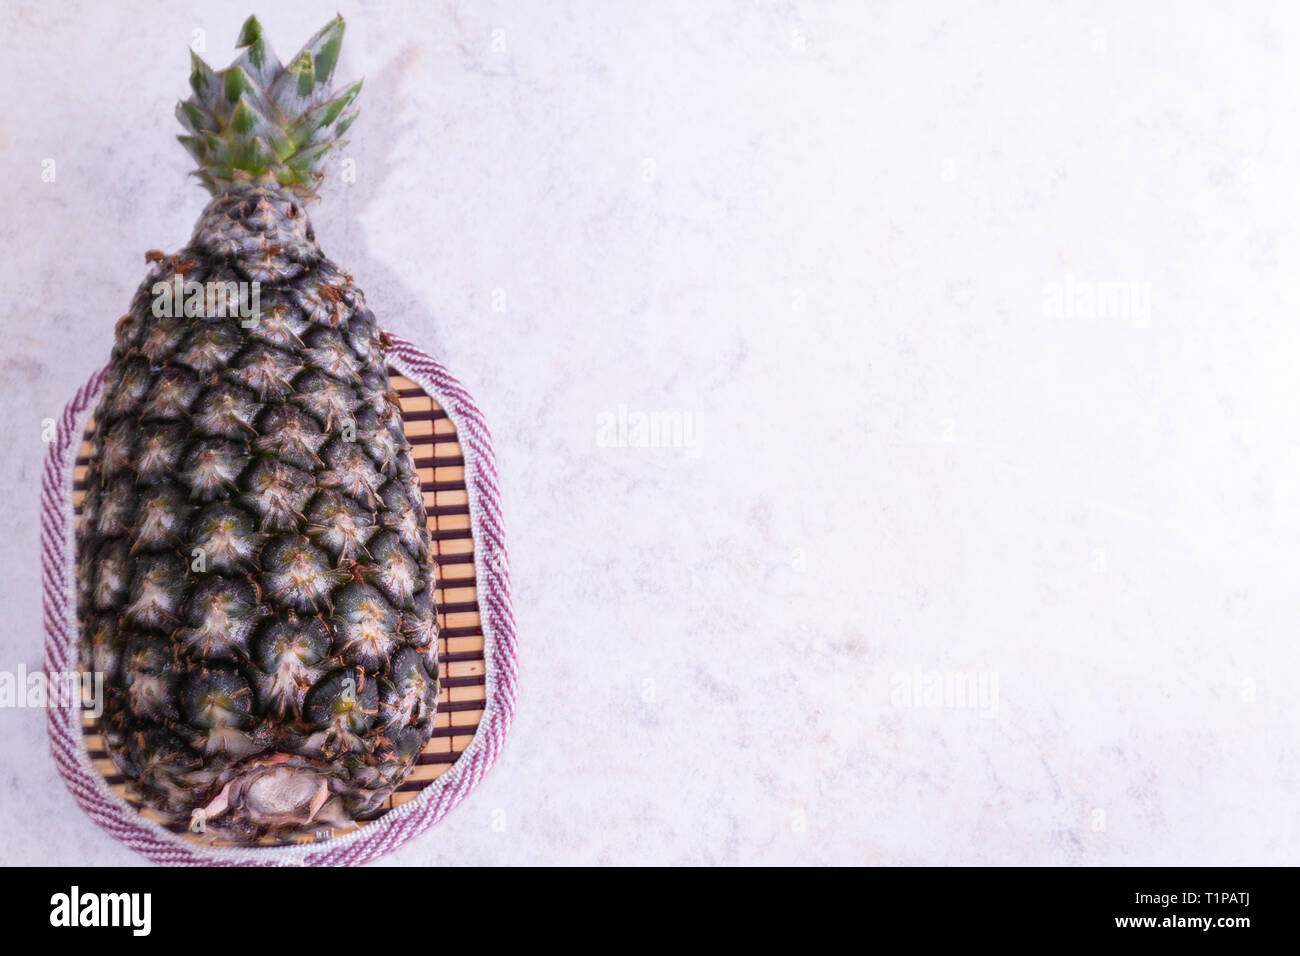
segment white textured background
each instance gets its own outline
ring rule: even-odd
[[[356,276],[382,322],[439,357],[472,389],[493,428],[503,474],[522,658],[520,712],[501,762],[463,805],[388,862],[1282,864],[1300,860],[1299,466],[1300,9],[1288,4],[1067,4],[1046,15],[1039,4],[785,3],[593,2],[341,4],[349,26],[339,78],[367,77],[352,138],[356,183],[331,182],[313,216],[325,251]],[[0,117],[0,323],[3,670],[39,666],[42,639],[37,550],[41,426],[107,356],[114,324],[144,273],[143,251],[180,248],[205,200],[174,137],[193,30],[205,29],[208,59],[226,66],[247,4],[22,3],[0,10],[6,105]],[[40,712],[0,712],[0,863],[138,862],[79,811],[54,771]],[[915,669],[996,677],[997,710],[899,707],[892,675]],[[595,423],[620,407],[686,414],[699,428],[696,448],[602,448]],[[334,4],[276,3],[259,12],[273,44],[286,57],[336,10]],[[1107,283],[1135,296],[1100,315],[1082,297]]]

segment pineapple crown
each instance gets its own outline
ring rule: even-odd
[[[200,165],[195,174],[214,196],[237,182],[276,183],[306,199],[314,199],[325,155],[346,143],[339,139],[359,114],[350,107],[361,89],[361,80],[339,91],[330,90],[330,81],[340,53],[345,24],[339,15],[313,36],[287,66],[281,64],[264,37],[260,23],[251,15],[242,28],[236,45],[243,51],[229,68],[216,72],[193,52],[190,82],[194,95],[177,105],[177,115],[188,134],[177,137]]]

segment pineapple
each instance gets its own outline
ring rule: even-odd
[[[118,326],[96,424],[77,543],[78,612],[84,666],[105,675],[105,744],[133,793],[172,823],[241,843],[296,839],[320,829],[351,826],[374,815],[410,770],[432,733],[438,674],[431,549],[421,489],[386,372],[385,337],[352,279],[321,253],[305,209],[322,177],[322,162],[354,119],[359,83],[330,92],[345,25],[336,17],[283,67],[251,17],[239,36],[240,57],[219,73],[194,56],[190,98],[177,109],[200,180],[212,195],[186,247],[174,255],[146,254],[153,267]]]

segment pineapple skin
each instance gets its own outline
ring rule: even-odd
[[[78,610],[84,667],[104,674],[103,735],[108,751],[134,794],[176,825],[191,825],[197,810],[204,831],[239,842],[295,838],[323,827],[344,827],[375,815],[409,771],[433,732],[438,676],[433,561],[418,477],[387,376],[384,336],[356,286],[319,249],[299,193],[270,182],[225,184],[200,216],[189,245],[173,256],[159,256],[119,325],[99,407],[77,543]],[[170,317],[154,314],[160,287],[178,277],[211,290],[219,283],[259,283],[260,311],[255,322],[233,315],[185,315],[178,300]]]

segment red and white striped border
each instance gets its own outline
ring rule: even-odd
[[[485,657],[485,706],[474,739],[447,772],[424,788],[414,799],[353,834],[309,845],[259,848],[208,848],[194,843],[142,817],[111,789],[90,763],[82,730],[82,710],[75,705],[48,708],[52,756],[72,795],[94,820],[130,847],[160,864],[233,866],[354,865],[365,863],[399,846],[438,822],[477,785],[499,755],[514,715],[518,675],[517,642],[511,607],[508,564],[495,458],[488,428],[470,395],[448,370],[405,340],[392,336],[388,362],[419,385],[446,410],[462,444],[475,550],[475,566]],[[78,670],[73,493],[75,462],[89,413],[98,400],[106,369],[99,370],[84,384],[64,409],[48,454],[41,489],[41,545],[46,671],[65,672]]]

